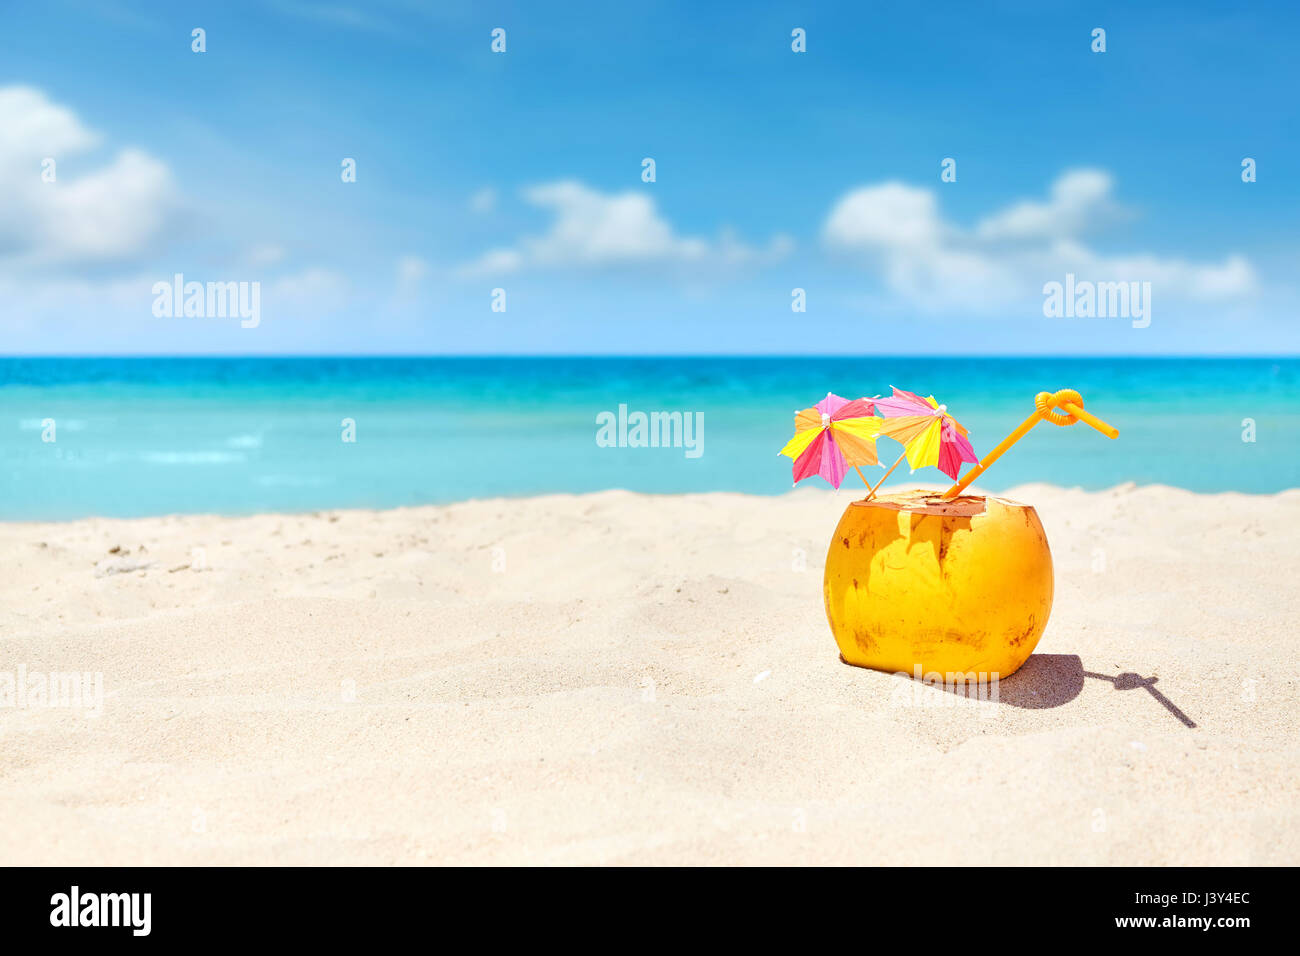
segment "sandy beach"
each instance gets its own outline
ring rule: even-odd
[[[855,495],[844,491],[800,490],[779,498],[724,494],[648,496],[624,492],[471,502],[443,507],[230,518],[206,516],[0,524],[0,674],[102,674],[102,702],[73,708],[13,700],[0,708],[0,854],[5,864],[656,864],[697,863],[1300,864],[1300,748],[1297,686],[1300,489],[1264,497],[1127,486],[1095,493],[1033,485],[1006,494],[1037,506],[1056,566],[1055,609],[1035,656],[984,703],[840,662],[822,607],[822,561],[838,516]]]

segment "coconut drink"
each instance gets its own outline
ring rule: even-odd
[[[831,394],[815,407],[796,413],[796,435],[781,452],[794,459],[795,481],[817,474],[838,488],[848,468],[877,463],[876,442],[882,435],[902,442],[904,451],[880,480],[863,499],[849,503],[836,528],[827,553],[823,591],[828,620],[843,661],[857,666],[916,675],[942,674],[963,683],[994,681],[1014,673],[1030,656],[1044,632],[1052,606],[1054,579],[1051,554],[1040,519],[1032,506],[1001,497],[962,494],[965,488],[1041,420],[1064,426],[1082,420],[1113,439],[1119,432],[1085,411],[1078,392],[1039,393],[1033,413],[983,460],[978,460],[964,428],[934,398],[894,389],[891,397],[847,401]],[[944,493],[918,491],[876,495],[881,485],[905,458],[914,468],[934,465],[956,480],[964,461],[976,465]]]
[[[841,655],[848,664],[894,672],[968,675],[962,682],[985,682],[1014,673],[1032,653],[1046,627],[1053,600],[1053,567],[1046,537],[1034,507],[1004,498],[969,496],[946,499],[934,492],[911,491],[852,502],[846,509],[834,533],[826,558],[824,586],[826,613]]]

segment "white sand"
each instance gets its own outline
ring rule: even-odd
[[[821,563],[837,518],[854,495],[807,491],[773,499],[728,494],[658,497],[617,492],[388,511],[0,525],[0,672],[102,672],[102,714],[67,708],[0,706],[0,854],[5,864],[408,863],[803,863],[1300,864],[1300,754],[1297,683],[1300,493],[1201,496],[1159,486],[1086,493],[1030,485],[1008,495],[1037,505],[1056,557],[1057,602],[1036,656],[1001,687],[1001,701],[981,703],[840,662],[821,607]],[[1195,729],[1130,676],[1146,678]],[[210,569],[182,568],[197,548]]]

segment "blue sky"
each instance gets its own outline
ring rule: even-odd
[[[1300,350],[1297,309],[1296,11],[1283,4],[722,4],[418,4],[402,0],[177,4],[53,1],[3,11],[0,52],[0,213],[0,351],[8,353],[837,353],[1293,354]],[[179,271],[189,280],[260,282],[261,323],[154,317],[151,286]],[[1070,272],[1085,280],[1151,282],[1151,324],[1138,329],[1126,318],[1045,318],[1042,285]],[[340,181],[342,158],[357,160],[357,182]],[[956,159],[957,182],[940,182],[941,160]],[[1256,160],[1259,181],[1242,183],[1242,158]],[[191,52],[192,28],[205,29],[207,52]],[[793,28],[807,31],[807,53],[791,51]],[[506,53],[492,53],[490,32],[506,29]],[[805,289],[807,312],[791,311],[792,288]],[[655,158],[657,181],[641,181],[643,157]],[[506,312],[491,311],[492,289],[506,289]],[[41,181],[43,159],[56,159],[56,182]],[[1106,29],[1106,52],[1091,51],[1095,27]]]

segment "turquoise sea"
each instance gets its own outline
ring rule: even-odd
[[[833,391],[848,398],[887,392],[891,385],[937,396],[968,428],[981,456],[1029,414],[1035,392],[1069,386],[1081,392],[1089,410],[1120,428],[1120,439],[1110,441],[1082,424],[1063,429],[1042,423],[980,481],[993,491],[1031,480],[1096,489],[1127,482],[1168,484],[1199,491],[1272,492],[1300,485],[1300,359],[814,358],[592,358],[0,358],[0,520],[62,519],[93,515],[130,516],[185,512],[243,513],[409,505],[488,497],[621,488],[660,493],[727,490],[776,495],[790,489],[790,462],[776,454],[792,432],[792,413]],[[636,411],[702,413],[702,455],[689,457],[684,448],[601,447],[596,442],[598,414]],[[355,442],[343,442],[344,418],[355,421]],[[880,457],[892,461],[896,444],[884,439]],[[916,475],[933,483],[944,479],[931,468]],[[1247,418],[1254,422],[1254,441],[1243,441]]]

